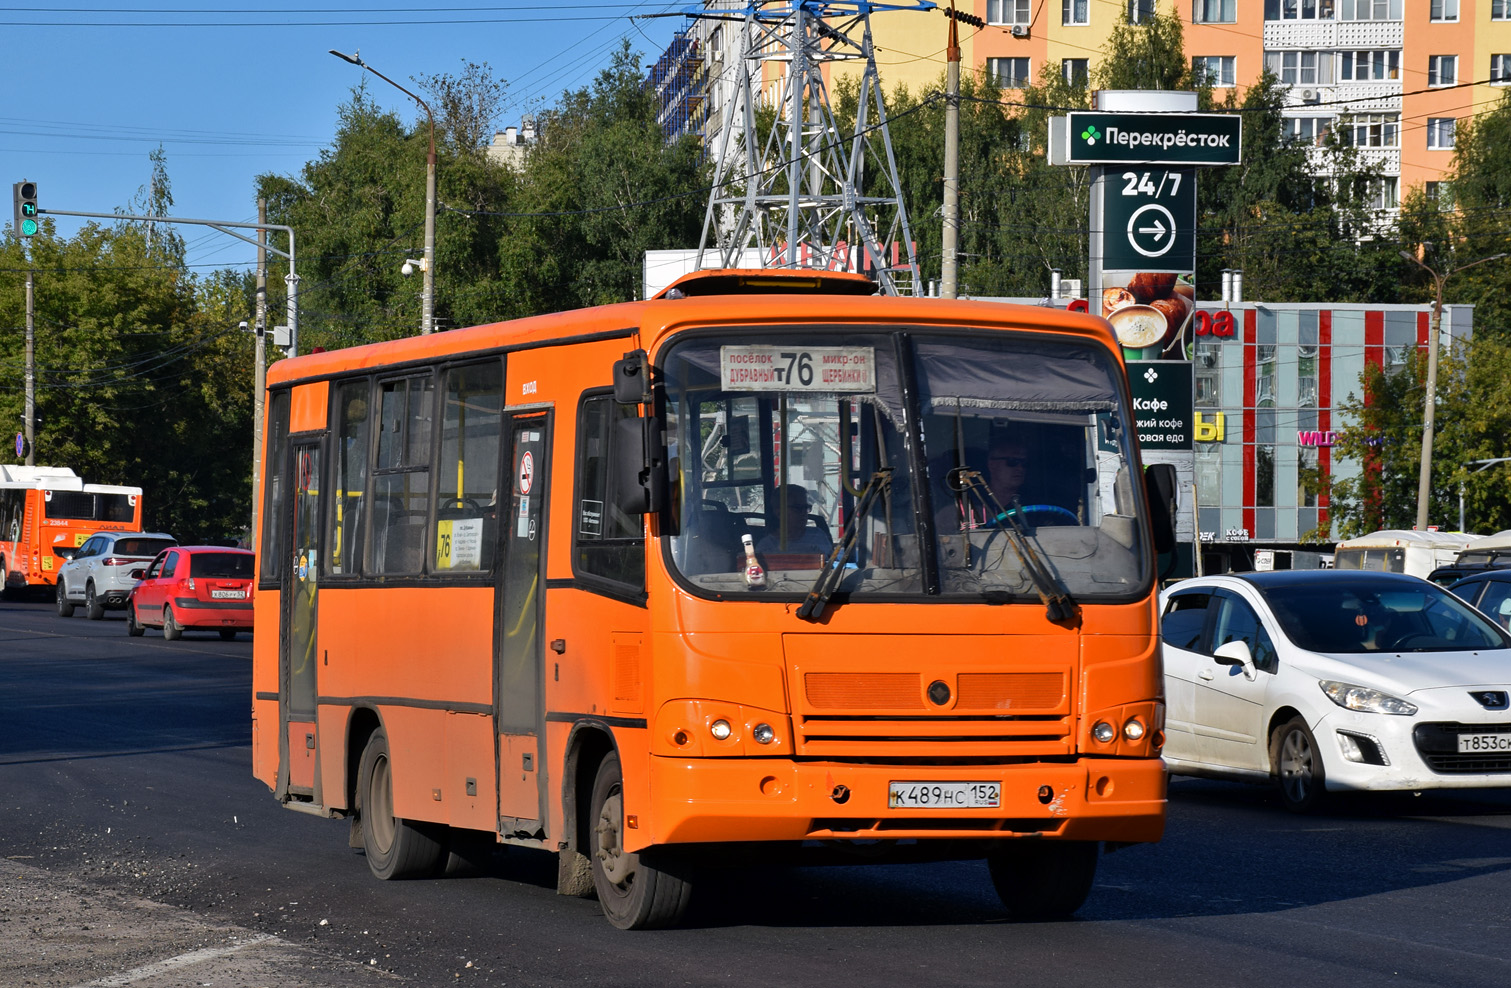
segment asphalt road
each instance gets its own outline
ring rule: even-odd
[[[717,873],[699,886],[686,925],[672,931],[624,933],[607,925],[594,902],[554,895],[555,862],[546,853],[507,850],[479,875],[413,882],[377,882],[347,842],[345,825],[282,810],[249,771],[250,643],[190,632],[182,641],[126,637],[122,617],[60,619],[41,602],[0,603],[0,986],[134,985],[139,986],[563,985],[834,986],[860,985],[1187,986],[1511,986],[1511,792],[1350,798],[1309,819],[1286,814],[1265,788],[1190,780],[1173,783],[1167,839],[1103,856],[1093,895],[1074,922],[1031,925],[1007,923],[982,863],[744,869]]]

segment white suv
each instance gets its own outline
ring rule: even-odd
[[[130,575],[131,570],[143,568],[162,551],[178,544],[173,536],[163,533],[121,532],[100,532],[89,537],[60,568],[56,585],[57,614],[61,617],[72,617],[76,605],[85,606],[89,619],[96,620],[103,618],[105,610],[125,608],[129,591],[139,582]]]

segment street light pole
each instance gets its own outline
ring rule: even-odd
[[[1398,256],[1419,266],[1431,276],[1434,282],[1435,294],[1428,341],[1428,363],[1424,401],[1424,425],[1420,455],[1416,530],[1427,531],[1430,480],[1435,421],[1435,397],[1438,368],[1438,350],[1445,282],[1452,275],[1476,266],[1506,257],[1503,252],[1439,272],[1411,253],[1401,250]]]
[[[436,199],[436,153],[434,119],[430,108],[424,100],[370,66],[361,59],[359,53],[348,55],[333,49],[329,53],[349,63],[365,69],[396,88],[412,99],[426,112],[429,125],[429,146],[427,159],[424,254],[420,266],[422,270],[422,295],[421,334],[429,334],[433,328],[434,278],[434,246]]]

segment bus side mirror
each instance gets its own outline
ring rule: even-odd
[[[619,418],[614,424],[614,447],[613,468],[609,480],[612,503],[624,513],[637,516],[659,511],[665,503],[666,473],[660,422],[655,416]]]
[[[622,359],[613,363],[613,391],[616,402],[623,404],[638,404],[650,401],[649,370],[648,357],[644,349],[627,352]]]
[[[1144,475],[1146,498],[1149,509],[1155,551],[1159,553],[1168,553],[1174,550],[1176,543],[1176,520],[1178,512],[1176,468],[1171,464],[1159,463],[1147,465]]]

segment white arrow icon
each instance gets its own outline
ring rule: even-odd
[[[1138,253],[1151,258],[1160,257],[1169,251],[1175,242],[1176,223],[1170,211],[1158,203],[1148,203],[1133,212],[1129,219],[1127,231],[1129,245]],[[1140,217],[1152,210],[1156,214],[1147,220],[1153,222],[1153,226],[1139,226]],[[1152,243],[1148,249],[1140,242],[1139,237],[1153,234]]]

